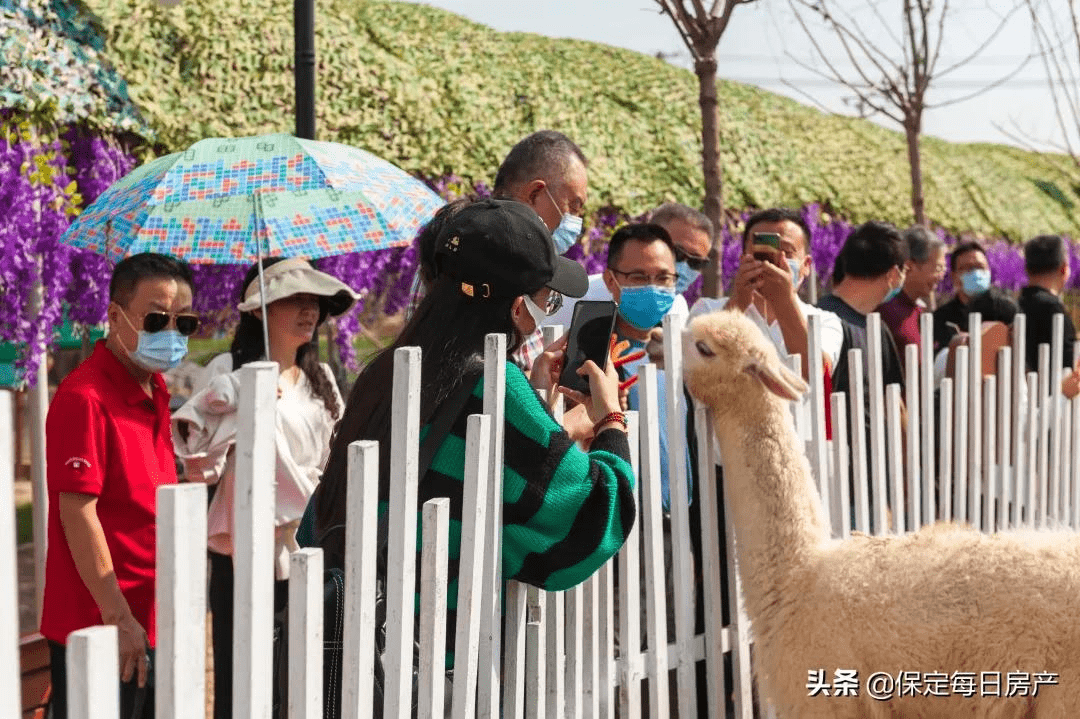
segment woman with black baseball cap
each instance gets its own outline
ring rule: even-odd
[[[421,423],[429,426],[445,404],[463,388],[468,396],[436,452],[426,473],[421,477],[417,510],[430,497],[451,497],[451,512],[460,511],[463,488],[465,417],[482,411],[484,341],[487,334],[500,331],[508,336],[508,354],[560,304],[562,294],[580,298],[588,288],[587,275],[579,264],[557,255],[547,227],[530,207],[513,201],[487,199],[464,208],[447,223],[436,244],[437,279],[396,342],[381,353],[365,368],[353,387],[320,485],[307,512],[313,517],[312,538],[326,550],[330,564],[344,561],[344,531],[334,531],[345,523],[346,447],[357,439],[380,440],[380,502],[387,500],[389,476],[389,436],[393,354],[398,347],[419,346],[422,351]],[[610,362],[606,372],[590,361],[584,367],[593,394],[585,402],[596,432],[588,454],[579,449],[550,413],[519,367],[506,361],[503,535],[503,577],[558,591],[583,582],[621,547],[636,517],[625,417],[620,410],[617,375]],[[451,575],[448,626],[455,620],[456,583]],[[539,385],[549,384],[548,367],[533,368]],[[460,547],[452,540],[450,551],[452,573]]]

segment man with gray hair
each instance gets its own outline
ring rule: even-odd
[[[533,133],[518,142],[508,153],[497,173],[493,193],[496,198],[516,200],[532,207],[552,232],[557,252],[562,255],[577,241],[581,234],[583,214],[587,197],[587,161],[581,149],[564,134],[553,130],[542,130]]]
[[[579,240],[583,224],[582,218],[587,198],[587,162],[584,153],[570,138],[560,132],[552,130],[540,130],[529,135],[517,143],[509,152],[497,172],[493,193],[495,198],[516,200],[533,208],[551,232],[557,254],[563,254]],[[527,337],[514,356],[515,363],[526,373],[543,350],[543,336],[539,326]]]
[[[902,236],[908,252],[905,280],[900,292],[890,300],[878,307],[881,318],[893,335],[903,366],[905,359],[905,347],[911,343],[921,348],[920,317],[927,310],[928,302],[945,275],[945,246],[942,240],[923,226],[916,225],[907,229]]]

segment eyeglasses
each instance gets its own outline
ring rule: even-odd
[[[612,272],[627,279],[627,286],[636,287],[644,286],[652,284],[660,287],[671,288],[675,286],[678,275],[664,272],[653,276],[643,272],[625,272],[611,268]]]
[[[149,333],[155,333],[166,329],[170,323],[170,320],[175,319],[176,330],[182,335],[189,336],[197,331],[200,321],[198,316],[193,314],[154,312],[148,312],[143,319],[143,330]]]
[[[701,272],[707,265],[709,261],[709,257],[700,257],[689,254],[677,246],[675,248],[675,257],[677,262],[685,262],[693,271]]]

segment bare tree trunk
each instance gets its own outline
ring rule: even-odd
[[[719,297],[722,287],[722,248],[719,244],[724,212],[722,190],[722,172],[719,153],[719,132],[716,81],[717,62],[713,56],[695,61],[695,71],[699,80],[699,101],[702,119],[703,172],[705,183],[704,212],[714,225],[713,250],[710,254],[710,263],[704,272],[702,294],[707,297]]]
[[[917,120],[909,120],[904,123],[905,129],[911,178],[911,200],[915,224],[926,225],[922,180],[921,165],[920,134]]]

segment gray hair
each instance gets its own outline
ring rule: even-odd
[[[563,173],[569,165],[572,157],[575,157],[586,167],[587,161],[581,149],[568,137],[560,132],[552,130],[542,130],[533,133],[521,140],[511,149],[497,172],[493,192],[496,197],[506,197],[517,187],[538,178],[547,180]]]
[[[945,244],[937,235],[920,225],[915,225],[904,231],[903,238],[907,247],[909,260],[915,263],[922,263],[928,260],[932,253],[944,248]]]
[[[669,202],[661,205],[652,212],[649,221],[654,224],[665,225],[672,221],[682,221],[694,228],[706,232],[711,239],[713,235],[713,223],[705,214],[680,203]]]

